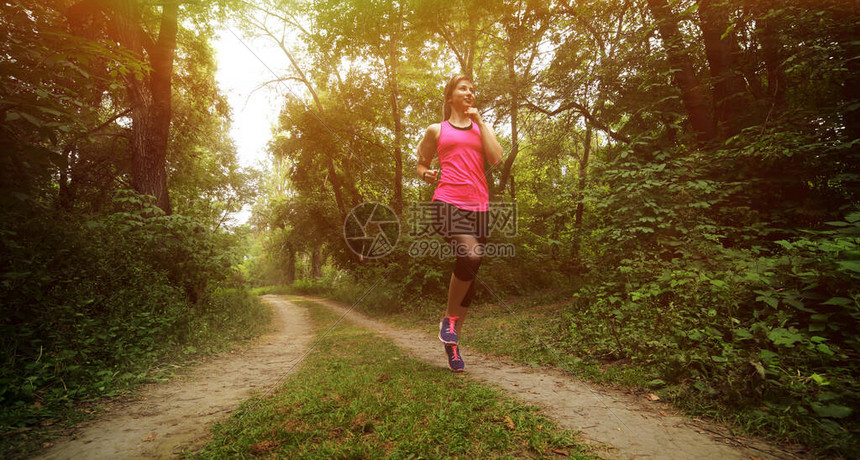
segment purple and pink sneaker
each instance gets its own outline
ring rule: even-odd
[[[446,344],[444,345],[448,360],[448,365],[452,372],[462,372],[465,366],[458,345],[452,345]]]
[[[444,343],[450,345],[458,345],[458,338],[456,330],[456,322],[461,318],[457,317],[451,317],[445,316],[440,323],[440,328],[439,339]]]

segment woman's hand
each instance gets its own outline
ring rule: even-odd
[[[481,114],[480,113],[477,109],[473,107],[470,107],[464,111],[465,115],[469,117],[473,122],[480,125],[482,122]]]
[[[423,173],[422,178],[427,183],[431,184],[435,183],[438,179],[438,175],[439,171],[438,170],[434,170],[428,169]]]

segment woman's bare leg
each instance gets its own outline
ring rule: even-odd
[[[449,285],[447,309],[445,315],[451,317],[458,317],[461,319],[457,324],[457,330],[458,334],[463,321],[468,313],[468,308],[461,306],[461,303],[474,280],[464,281],[460,280],[452,273]]]
[[[456,325],[457,333],[459,334],[463,321],[468,313],[468,308],[461,305],[475,279],[466,281],[459,279],[453,272],[449,284],[447,307],[445,316],[461,318]],[[480,255],[480,249],[477,247],[478,241],[476,237],[464,235],[460,235],[453,237],[458,244],[464,245],[468,254],[475,252]]]

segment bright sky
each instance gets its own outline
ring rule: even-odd
[[[263,82],[273,80],[274,76],[259,60],[281,76],[288,65],[287,59],[282,52],[273,45],[262,39],[246,39],[236,27],[231,25],[229,30],[225,28],[219,31],[213,45],[217,54],[218,69],[215,76],[222,91],[226,95],[233,110],[233,121],[230,133],[237,147],[239,160],[243,166],[258,166],[266,160],[265,146],[271,137],[272,131],[283,97],[271,86],[253,91]],[[260,59],[254,56],[230,30],[236,33]]]
[[[283,75],[289,61],[276,46],[262,39],[246,39],[235,26],[229,25],[230,29],[224,28],[217,32],[213,45],[215,49],[218,66],[216,77],[218,84],[233,110],[233,119],[230,134],[236,145],[240,164],[247,167],[256,167],[264,171],[268,166],[266,145],[272,136],[272,128],[277,119],[280,103],[285,99],[273,85],[255,90],[264,82],[269,81],[275,78],[266,66],[279,75]],[[232,224],[239,225],[248,221],[251,215],[251,209],[247,206],[233,216]],[[240,39],[233,35],[230,30],[236,33]],[[243,45],[243,41],[253,52]]]

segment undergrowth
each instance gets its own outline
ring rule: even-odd
[[[117,396],[142,383],[165,379],[174,368],[203,354],[218,352],[262,332],[270,320],[270,311],[254,296],[240,287],[228,287],[231,255],[220,235],[210,233],[189,217],[160,215],[142,198],[128,194],[117,199],[114,212],[98,215],[42,213],[40,208],[6,217],[0,225],[2,256],[0,263],[0,346],[3,354],[0,372],[0,457],[32,449],[44,433],[81,419],[78,409],[89,409],[101,398]]]

